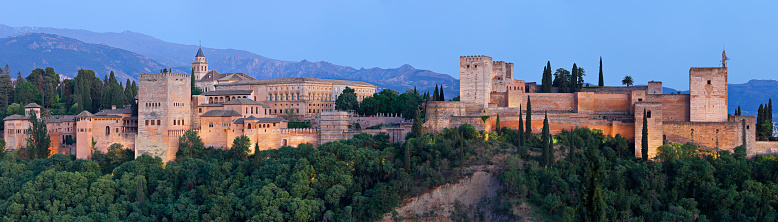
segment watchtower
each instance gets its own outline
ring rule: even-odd
[[[728,103],[728,87],[726,60],[726,56],[724,55],[722,67],[710,67],[698,68],[696,67],[690,68],[689,75],[690,103],[690,121],[695,122],[726,122],[728,119],[727,107]]]
[[[201,47],[198,50],[198,51],[192,64],[193,73],[195,76],[196,80],[201,80],[204,75],[208,73],[209,70],[208,65],[209,65],[205,57]]]
[[[492,83],[492,58],[488,56],[460,56],[460,88],[461,102],[465,103],[468,112],[480,110],[487,107],[490,100],[490,96]]]
[[[191,76],[187,74],[165,73],[160,73],[156,74],[140,74],[139,78],[138,101],[138,133],[136,141],[136,158],[143,154],[147,154],[161,157],[165,162],[175,159],[175,155],[178,149],[178,138],[185,131],[191,129],[191,101],[190,80]]]

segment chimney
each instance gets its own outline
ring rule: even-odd
[[[114,110],[116,109],[116,105],[112,105],[111,109]]]

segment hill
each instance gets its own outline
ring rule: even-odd
[[[74,39],[51,34],[37,33],[29,33],[13,37],[0,38],[0,51],[13,53],[0,53],[0,62],[11,66],[16,71],[21,70],[23,76],[27,76],[34,67],[53,67],[59,73],[69,77],[74,77],[79,69],[87,69],[94,70],[99,76],[108,75],[112,70],[118,78],[125,79],[130,78],[135,80],[138,73],[157,72],[165,66],[144,56],[125,50],[103,45],[85,43]],[[22,67],[30,67],[25,69]]]
[[[256,78],[304,77],[365,81],[381,88],[388,88],[403,92],[407,88],[416,86],[421,91],[434,90],[435,84],[443,84],[448,98],[456,97],[459,93],[459,81],[451,76],[430,71],[416,69],[409,65],[386,69],[381,68],[357,69],[352,67],[336,65],[325,61],[313,62],[305,60],[298,62],[276,60],[243,50],[203,48],[211,69],[221,72],[244,72]],[[166,42],[150,36],[129,31],[118,33],[101,33],[77,29],[63,29],[39,27],[11,27],[0,24],[0,37],[15,36],[30,32],[49,33],[63,36],[94,44],[106,45],[133,52],[158,62],[163,67],[171,67],[180,72],[188,72],[193,58],[198,46]],[[32,65],[33,61],[25,63]],[[13,70],[17,65],[11,65]],[[33,67],[20,65],[19,67]]]

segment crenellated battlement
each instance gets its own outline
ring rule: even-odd
[[[190,74],[170,73],[145,73],[143,74],[139,74],[139,81],[146,81],[164,78],[186,78],[187,82],[188,80],[189,82]]]
[[[503,66],[505,65],[510,66],[514,64],[510,62],[500,61],[493,61],[493,67],[499,66]]]
[[[488,56],[482,55],[475,55],[473,56],[460,56],[460,64],[482,62],[486,61],[487,62],[491,62],[492,60],[492,58]]]

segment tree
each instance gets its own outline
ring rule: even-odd
[[[604,85],[604,79],[602,67],[602,57],[600,57],[599,66],[599,78],[598,85],[599,87],[603,87]]]
[[[498,114],[496,118],[496,123],[495,128],[496,126],[496,132],[499,134],[501,131],[500,121],[499,114]]]
[[[567,157],[569,162],[575,165],[576,164],[575,161],[576,161],[575,156],[576,151],[575,136],[574,132],[571,128],[571,130],[569,133],[569,150],[568,155]]]
[[[576,92],[578,88],[577,83],[579,78],[579,74],[578,72],[579,70],[576,63],[574,63],[571,72],[570,80],[569,82],[570,88],[569,92]]]
[[[622,81],[621,81],[623,85],[626,85],[628,87],[632,85],[633,85],[633,80],[631,76],[627,75],[627,77],[626,75]]]
[[[45,122],[42,118],[38,118],[36,112],[31,112],[29,119],[31,125],[28,129],[29,135],[26,141],[27,148],[29,151],[29,156],[33,159],[37,158],[44,159],[49,157],[50,152],[49,148],[51,140],[50,139]]]
[[[231,149],[230,147],[230,152],[234,158],[242,160],[246,159],[248,155],[250,144],[250,138],[245,135],[241,135],[241,136],[235,138],[233,142]]]
[[[358,110],[359,106],[359,104],[357,100],[357,96],[354,89],[350,88],[351,87],[346,87],[343,91],[341,95],[337,98],[335,102],[335,106],[336,110],[345,111],[353,111]]]
[[[550,93],[553,83],[552,78],[550,61],[548,61],[546,67],[545,65],[542,80],[542,92],[545,93]]]
[[[14,90],[10,74],[4,73],[0,75],[0,110],[5,110],[7,106],[13,102]]]
[[[577,70],[577,79],[576,83],[577,83],[576,87],[576,91],[581,91],[582,87],[583,87],[584,81],[583,77],[586,76],[585,71],[582,67],[578,67]]]
[[[432,101],[440,101],[439,98],[439,91],[438,86],[436,83],[435,89],[433,95]]]
[[[184,134],[179,137],[179,148],[176,154],[176,158],[185,157],[197,157],[201,155],[204,150],[204,144],[196,131],[190,130],[186,130]]]
[[[582,171],[582,184],[583,206],[581,209],[584,221],[605,221],[605,203],[603,195],[603,189],[605,189],[603,185],[603,173],[604,167],[603,160],[596,146],[590,146],[585,150]]]
[[[647,121],[648,123],[647,117],[647,113],[646,109],[644,109],[643,116],[642,131],[641,152],[643,161],[648,161],[648,126]]]
[[[37,88],[32,84],[28,82],[23,82],[20,86],[16,88],[14,98],[16,99],[16,103],[23,104],[25,105],[31,103],[40,103],[41,96]]]
[[[527,103],[527,107],[526,122],[525,121],[526,127],[525,132],[526,140],[524,140],[528,143],[532,142],[531,141],[532,135],[532,128],[531,124],[532,118],[531,119],[532,113],[531,99],[528,95]]]
[[[6,115],[21,114],[23,114],[23,110],[20,104],[16,103],[13,103],[7,107],[6,111]]]
[[[544,118],[542,134],[542,150],[543,148],[542,156],[542,160],[543,166],[548,167],[552,165],[554,161],[554,157],[553,142],[551,139],[550,131],[549,126],[547,115],[547,113],[546,113]]]
[[[196,86],[196,78],[194,74],[194,68],[192,68],[192,72],[190,76],[191,76],[191,95],[199,95],[203,93],[203,90],[199,87]]]
[[[445,98],[443,90],[443,85],[441,85],[440,88],[439,96],[439,100],[437,101],[446,101]]]
[[[518,145],[520,146],[524,146],[526,138],[525,139],[524,130],[524,126],[521,108],[521,104],[519,110],[519,111],[518,138]]]
[[[571,88],[571,84],[570,79],[572,78],[571,75],[570,71],[567,70],[563,68],[560,68],[555,71],[553,75],[554,79],[552,83],[552,86],[558,87],[559,91],[559,92],[563,93],[568,92]]]
[[[414,121],[412,127],[411,133],[409,134],[410,136],[410,138],[416,138],[421,137],[421,136],[423,133],[422,118],[421,117],[420,110],[418,109],[416,109]]]
[[[5,156],[6,148],[6,144],[5,140],[0,138],[0,159],[1,159]]]
[[[288,109],[284,109],[283,114],[280,115],[280,117],[288,121],[289,122],[296,122],[300,121],[301,114],[299,114],[299,109],[293,108],[286,108]]]

